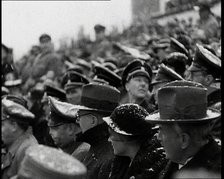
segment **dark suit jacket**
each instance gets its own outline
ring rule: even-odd
[[[190,161],[179,170],[178,169],[178,164],[170,161],[169,162],[166,167],[163,173],[161,173],[161,178],[164,179],[171,179],[175,172],[179,171],[190,170],[195,170],[204,169],[208,171],[219,173],[221,173],[221,147],[212,139],[211,139],[208,144],[207,144],[200,149],[193,157]]]

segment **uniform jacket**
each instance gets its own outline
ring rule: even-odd
[[[151,178],[155,179],[159,177],[160,172],[164,169],[166,164],[167,164],[167,160],[165,158],[164,152],[159,142],[156,138],[157,137],[153,137],[153,139],[150,138],[145,141],[140,148],[138,152],[130,165],[131,160],[129,157],[123,156],[115,156],[112,165],[109,179],[130,179],[128,178],[133,177],[136,179],[146,179]]]
[[[47,51],[37,56],[33,64],[32,69],[32,77],[33,79],[37,79],[43,76],[44,75],[46,75],[48,71],[53,71],[56,77],[62,75],[62,70],[64,65],[63,64],[61,57],[57,54],[50,51]]]
[[[79,139],[90,144],[91,146],[89,151],[83,161],[83,163],[87,168],[87,178],[90,179],[106,179],[109,174],[109,170],[105,169],[106,167],[105,163],[112,159],[113,155],[113,150],[111,145],[108,141],[109,134],[107,124],[103,123],[85,132]]]
[[[168,179],[172,178],[173,174],[178,171],[189,170],[199,170],[200,168],[213,172],[217,172],[221,174],[221,147],[212,139],[211,139],[208,144],[207,144],[200,149],[193,157],[190,161],[179,170],[178,169],[178,164],[170,161],[169,162],[166,167],[164,171],[161,174],[161,179]]]
[[[31,131],[26,131],[25,133],[16,140],[8,150],[4,157],[3,155],[1,168],[2,172],[1,179],[8,179],[13,176],[17,174],[18,171],[25,154],[26,149],[31,146],[34,145],[38,144],[36,139],[35,138],[30,132]]]

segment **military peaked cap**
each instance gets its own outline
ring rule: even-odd
[[[221,74],[221,59],[219,58],[211,52],[202,46],[198,44],[196,44],[196,50],[193,62],[191,65],[188,70],[193,72],[196,71],[205,71],[214,76],[214,78],[220,78]]]
[[[128,64],[125,68],[122,75],[122,83],[124,87],[126,83],[126,82],[130,80],[132,78],[130,77],[141,76],[146,76],[144,77],[148,78],[150,84],[151,83],[152,75],[152,70],[150,66],[145,62],[141,60],[137,59],[129,63]]]
[[[50,147],[42,145],[35,145],[30,147],[26,150],[26,151],[24,159],[22,163],[19,171],[17,175],[19,179],[20,178],[41,179],[39,178],[48,179],[81,179],[85,177],[87,170],[85,166],[79,161],[73,157],[60,150]]]
[[[151,84],[151,86],[156,84],[165,82],[169,82],[177,80],[184,80],[181,76],[172,69],[163,64],[161,64],[157,73],[154,79]]]
[[[98,78],[96,79],[100,79],[104,80],[109,83],[109,85],[116,87],[120,87],[121,85],[121,77],[119,76],[114,72],[110,70],[102,65],[98,64],[99,65],[95,65],[93,70],[95,75]]]
[[[78,111],[76,107],[75,109],[75,106],[69,103],[63,102],[61,102],[57,100],[52,97],[49,97],[50,115],[50,119],[48,125],[51,126],[57,126],[66,123],[76,123],[77,118],[78,116],[77,111]]]
[[[34,114],[33,114],[27,109],[23,106],[18,103],[15,102],[11,100],[4,98],[2,100],[2,120],[4,120],[12,118],[17,121],[22,123],[31,124],[34,122],[34,118],[35,118]]]
[[[186,55],[187,57],[189,54],[189,52],[188,51],[182,43],[181,43],[176,39],[172,37],[170,39],[170,48],[174,49],[175,51],[180,52]]]

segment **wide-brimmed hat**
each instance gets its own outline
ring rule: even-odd
[[[154,134],[151,124],[147,123],[145,120],[146,117],[149,113],[143,108],[137,104],[134,104],[131,103],[127,104],[123,104],[117,107],[112,113],[109,117],[104,117],[103,119],[108,125],[112,130],[120,134],[128,136],[136,136],[141,135]]]
[[[210,121],[216,119],[220,116],[220,112],[218,110],[207,108],[207,89],[200,84],[195,82],[185,81],[175,81],[167,84],[163,87],[158,90],[158,111],[152,113],[147,116],[146,120],[152,123],[172,123],[176,122],[181,123],[200,123]]]
[[[193,72],[196,71],[206,71],[213,75],[216,78],[220,78],[221,74],[221,59],[219,58],[211,52],[202,46],[198,44],[196,44],[196,50],[194,58],[192,63],[188,70]]]
[[[150,84],[151,83],[152,75],[152,70],[150,66],[144,61],[142,60],[137,59],[133,61],[129,63],[128,63],[123,72],[122,77],[122,83],[124,87],[126,83],[126,82],[130,80],[132,78],[130,77],[139,76],[146,76],[144,77],[148,78]]]
[[[26,151],[24,159],[21,165],[20,169],[17,174],[18,178],[33,178],[38,179],[36,178],[51,179],[80,179],[84,177],[85,177],[87,170],[85,166],[79,161],[73,157],[60,150],[50,147],[42,145],[36,145],[29,147]]]
[[[111,86],[106,84],[90,83],[91,84],[84,85],[82,89],[81,100],[81,104],[79,105],[75,105],[77,109],[82,110],[89,111],[93,111],[110,114],[118,105],[120,101],[120,91],[114,87]]]

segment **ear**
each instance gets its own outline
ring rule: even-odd
[[[93,127],[94,127],[98,124],[98,120],[97,116],[96,116],[92,114],[90,115],[91,125]]]
[[[81,132],[81,129],[78,125],[74,124],[68,124],[67,126],[69,135],[79,134],[77,133]]]
[[[130,92],[129,91],[129,82],[126,82],[125,87],[126,91]]]
[[[214,79],[214,77],[212,75],[208,74],[205,79],[205,82],[207,86],[208,86],[213,83]]]
[[[18,127],[18,125],[15,121],[11,121],[11,130],[12,132],[16,132]]]
[[[184,149],[185,149],[189,146],[190,142],[190,136],[186,133],[182,133],[181,136],[182,137],[181,140],[181,148]]]

